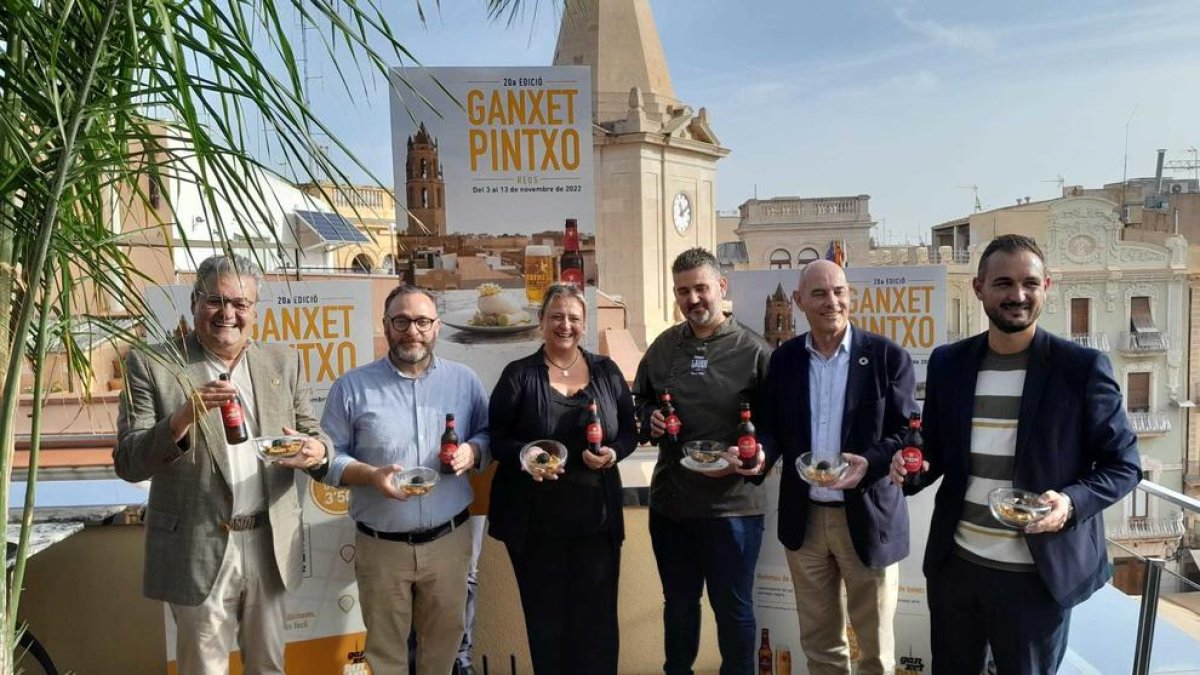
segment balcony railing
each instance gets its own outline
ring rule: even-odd
[[[1079,333],[1070,335],[1070,339],[1077,344],[1089,348],[1105,352],[1111,349],[1107,333]]]
[[[1121,332],[1118,345],[1120,352],[1126,355],[1151,355],[1165,353],[1167,349],[1167,337],[1159,332]]]
[[[1183,537],[1185,530],[1182,512],[1164,517],[1130,517],[1121,523],[1106,523],[1106,536],[1110,539],[1120,542],[1126,542],[1134,540],[1155,540],[1177,538]]]
[[[929,246],[929,259],[931,264],[966,264],[970,262],[971,258],[971,254],[969,250],[962,249],[956,250],[951,250],[948,255],[944,255],[941,249],[950,247]]]
[[[1171,431],[1172,425],[1169,416],[1163,413],[1149,412],[1134,412],[1128,414],[1130,425],[1133,431],[1139,435],[1160,435],[1165,434]]]

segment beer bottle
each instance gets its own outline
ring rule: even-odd
[[[682,425],[673,405],[671,395],[667,389],[664,389],[661,395],[661,412],[665,421],[666,434],[669,440],[673,443],[678,443]]]
[[[560,259],[560,280],[565,283],[570,283],[581,289],[584,287],[583,259],[580,248],[577,220],[573,218],[568,218],[565,225],[564,242],[564,251]]]
[[[740,422],[738,426],[738,438],[737,442],[738,454],[743,469],[752,469],[757,463],[758,452],[755,428],[751,420],[750,403],[742,402],[740,409]]]
[[[445,417],[445,428],[441,437],[439,457],[441,465],[440,472],[444,474],[451,474],[455,473],[452,464],[454,455],[457,451],[459,444],[458,436],[455,430],[455,415],[452,413],[447,413]]]
[[[760,646],[758,651],[759,675],[772,675],[773,671],[773,663],[772,650],[770,645],[769,632],[769,628],[763,628]]]
[[[248,427],[245,419],[243,403],[239,393],[233,399],[222,404],[220,410],[226,438],[228,444],[234,445],[246,442],[249,438]],[[221,373],[218,378],[223,381],[230,381],[229,373]]]
[[[923,438],[921,432],[921,418],[920,413],[912,413],[910,417],[909,426],[905,439],[905,445],[901,452],[905,472],[904,481],[905,487],[915,488],[920,487],[923,477]]]
[[[603,438],[603,430],[600,418],[598,412],[598,406],[597,402],[593,397],[588,404],[588,419],[586,427],[586,435],[587,447],[589,451],[597,455],[601,454],[601,450]]]

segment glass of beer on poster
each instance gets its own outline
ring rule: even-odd
[[[525,289],[528,302],[532,305],[541,305],[546,291],[554,282],[556,276],[554,255],[552,247],[548,245],[541,245],[531,244],[526,246],[524,267],[525,279]]]

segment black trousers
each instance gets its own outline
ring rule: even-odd
[[[508,549],[518,585],[524,613],[531,656],[535,675],[615,675],[617,671],[619,640],[617,605],[619,562],[619,547],[614,544],[610,533],[602,532],[594,535],[575,538],[548,537],[530,534],[519,551],[509,544]]]
[[[951,555],[938,571],[926,580],[931,622],[932,671],[933,675],[976,675],[985,667],[986,648],[990,644],[999,675],[1055,675],[1064,657],[1069,627],[1070,609],[1063,609],[1050,594],[1037,574],[1001,571],[981,566]]]

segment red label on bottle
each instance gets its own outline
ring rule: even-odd
[[[221,413],[224,425],[227,427],[238,427],[242,425],[243,417],[241,407],[235,402],[229,402],[221,405]]]
[[[586,432],[586,439],[589,444],[597,444],[601,442],[603,438],[603,434],[600,423],[591,423],[587,425]]]
[[[443,445],[442,445],[439,456],[440,460],[445,463],[448,464],[452,462],[454,455],[457,452],[458,446],[454,444],[448,443]]]
[[[676,415],[672,414],[667,417],[665,421],[665,425],[667,433],[673,435],[678,435],[681,428],[681,423],[679,419]]]
[[[901,456],[905,471],[909,473],[918,473],[922,471],[923,467],[923,455],[920,449],[911,446],[904,448],[901,452]]]
[[[743,459],[751,458],[757,455],[757,446],[756,437],[748,435],[740,436],[737,443],[739,457]]]
[[[582,270],[575,268],[564,268],[561,273],[561,282],[572,284],[582,289],[584,285],[584,278]]]

